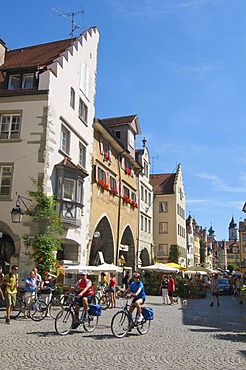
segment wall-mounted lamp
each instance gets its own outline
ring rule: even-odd
[[[20,201],[24,205],[27,211],[30,212],[28,207],[27,206],[24,201],[24,199],[27,200],[31,201],[31,199],[21,196],[16,193],[17,197],[16,206],[12,209],[10,213],[11,213],[11,219],[13,223],[22,223],[23,216],[25,212],[20,206]]]

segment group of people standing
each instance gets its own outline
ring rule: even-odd
[[[29,276],[25,278],[24,293],[24,297],[27,308],[31,301],[31,300],[35,298],[35,293],[39,288],[43,300],[48,304],[51,298],[52,292],[51,288],[52,286],[52,282],[58,277],[48,272],[46,272],[43,279],[42,279],[36,267],[30,271]],[[10,319],[12,310],[16,303],[16,298],[19,285],[18,266],[13,264],[9,273],[4,275],[0,269],[0,298],[6,302],[6,323],[9,324],[11,323]],[[28,318],[28,313],[27,309],[23,317]],[[1,288],[3,286],[5,295],[4,296],[3,292]]]
[[[175,282],[172,276],[170,275],[166,276],[168,275],[163,274],[160,285],[160,290],[162,294],[163,302],[163,304],[170,305],[172,305],[174,302],[174,298],[175,286]]]

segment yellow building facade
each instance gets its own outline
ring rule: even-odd
[[[117,128],[117,139],[113,128],[107,125],[108,121],[95,119],[94,124],[94,139],[92,160],[93,164],[91,195],[90,243],[88,247],[88,264],[93,265],[104,261],[108,263],[113,263],[117,265],[125,265],[135,269],[137,258],[138,203],[137,180],[137,174],[141,167],[124,142],[124,138],[128,141],[127,137],[129,133],[134,136],[134,142],[131,142],[132,147],[135,143],[135,135],[139,132],[139,128],[137,116],[127,116],[124,121],[121,117],[114,121]]]

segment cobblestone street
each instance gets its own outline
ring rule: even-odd
[[[233,296],[221,296],[221,307],[209,307],[209,299],[189,300],[186,309],[182,309],[180,302],[172,306],[164,306],[160,297],[149,296],[145,305],[154,308],[155,319],[151,324],[150,330],[146,335],[140,336],[135,329],[126,338],[118,339],[112,335],[110,327],[111,318],[117,309],[104,311],[102,316],[99,320],[99,327],[92,333],[85,333],[81,327],[64,337],[57,335],[54,328],[54,319],[48,318],[38,323],[22,317],[12,321],[10,325],[6,325],[4,319],[0,319],[1,341],[1,367],[6,370],[26,369],[53,370],[61,369],[65,370],[98,369],[134,369],[163,369],[172,370],[187,369],[246,370],[246,304],[240,306]]]

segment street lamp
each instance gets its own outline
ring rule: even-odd
[[[24,205],[27,211],[30,212],[27,206],[24,201],[24,199],[27,200],[31,201],[31,199],[21,196],[16,193],[17,197],[16,206],[13,208],[12,209],[10,213],[11,213],[11,219],[13,223],[22,223],[23,216],[25,212],[20,206],[20,201]]]

